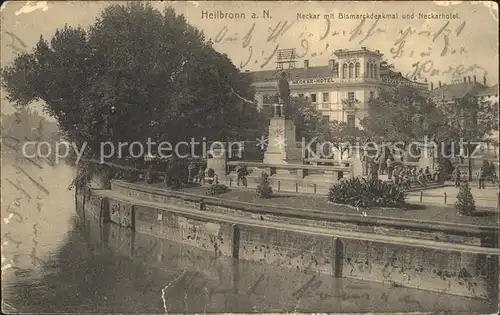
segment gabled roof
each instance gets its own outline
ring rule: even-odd
[[[251,77],[253,83],[257,83],[275,81],[278,79],[278,74],[282,71],[288,72],[290,76],[290,80],[307,79],[315,78],[330,77],[332,73],[329,66],[314,66],[316,67],[301,68],[297,68],[289,70],[288,69],[282,70],[271,70],[250,72],[246,72],[243,74]],[[383,77],[407,79],[402,76],[401,72],[397,72],[389,69],[381,69],[379,74]],[[415,82],[410,80],[408,81]]]
[[[435,89],[430,92],[433,97],[438,97],[442,99],[449,100],[458,99],[463,97],[468,94],[473,95],[478,95],[478,92],[487,88],[483,84],[475,82],[477,83],[462,83],[456,84],[444,85]]]
[[[477,95],[480,96],[498,95],[499,91],[499,86],[497,83],[496,85],[488,87],[485,88],[479,91],[478,91]]]
[[[250,72],[245,72],[245,74],[251,77],[253,83],[262,82],[276,81],[280,72],[284,71],[288,72],[291,80],[306,79],[310,78],[325,77],[329,77],[333,74],[328,66],[317,66],[315,67],[301,68],[278,70],[273,70]]]

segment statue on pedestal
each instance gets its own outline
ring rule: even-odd
[[[278,81],[278,86],[279,98],[280,102],[282,105],[282,114],[285,118],[286,119],[292,119],[294,115],[291,102],[290,95],[290,90],[287,73],[283,71],[280,75],[280,77]]]

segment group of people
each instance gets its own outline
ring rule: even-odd
[[[478,186],[479,189],[483,189],[486,187],[484,186],[486,179],[494,183],[497,181],[496,169],[494,163],[489,161],[485,160],[481,166],[480,170],[477,174]],[[453,170],[452,176],[455,183],[455,187],[459,187],[462,180],[462,175],[463,175],[458,166]]]
[[[406,189],[410,188],[412,184],[417,183],[424,187],[431,181],[439,181],[439,177],[440,171],[438,170],[431,172],[428,166],[424,169],[421,168],[417,170],[417,167],[406,166],[402,168],[399,172],[393,174],[395,184],[400,186]]]

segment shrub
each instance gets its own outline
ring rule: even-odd
[[[211,168],[210,167],[207,171],[207,177],[213,178],[215,175],[215,171]]]
[[[441,171],[440,174],[440,178],[442,181],[447,180],[450,178],[452,173],[453,173],[454,167],[452,163],[449,158],[439,157],[438,160],[438,164]]]
[[[335,184],[329,189],[328,200],[334,203],[362,207],[400,207],[405,205],[406,193],[402,188],[396,185],[374,178],[368,180],[363,178],[350,178]]]
[[[166,167],[165,176],[165,183],[167,187],[178,188],[182,188],[188,181],[188,173],[187,169],[190,161],[186,158],[181,159],[177,158],[175,159],[171,159],[170,161],[166,162],[164,167]]]
[[[262,198],[267,199],[271,197],[273,193],[271,184],[269,180],[269,176],[267,173],[263,172],[260,178],[260,181],[258,185],[256,190],[258,198]]]
[[[225,193],[229,191],[229,189],[226,185],[222,184],[214,184],[210,186],[209,186],[206,192],[207,195],[215,195]]]
[[[475,210],[475,202],[469,186],[468,182],[463,182],[460,186],[459,191],[457,195],[457,200],[454,205],[459,215],[471,215]]]

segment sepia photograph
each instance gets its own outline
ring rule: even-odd
[[[499,310],[500,199],[499,186],[499,8],[494,1],[5,1],[0,5],[1,177],[1,313],[121,314],[292,313],[364,314],[497,314]]]

